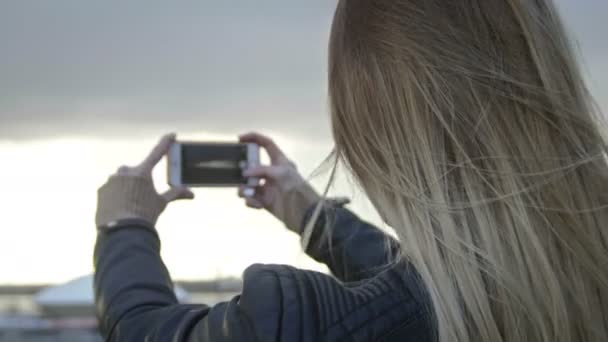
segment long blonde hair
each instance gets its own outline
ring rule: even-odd
[[[571,45],[552,0],[339,0],[332,28],[329,63],[329,86],[332,123],[337,155],[347,166],[401,241],[403,254],[418,270],[430,297],[438,341],[608,341],[608,174],[606,125],[585,87]]]

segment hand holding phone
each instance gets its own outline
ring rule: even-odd
[[[194,199],[194,194],[186,187],[171,187],[168,191],[160,193],[156,190],[152,177],[153,169],[168,152],[175,141],[175,134],[169,134],[164,136],[143,161],[136,166],[121,166],[98,191],[97,209],[95,221],[99,230],[112,229],[122,220],[135,219],[144,221],[154,226],[158,218],[169,203],[182,199]]]
[[[240,136],[240,141],[246,143],[254,143],[264,149],[269,155],[271,164],[249,168],[245,175],[258,178],[263,181],[261,185],[256,187],[254,193],[248,192],[251,188],[243,185],[239,189],[239,196],[244,198],[247,206],[257,209],[266,209],[285,224],[287,228],[295,232],[300,232],[303,216],[306,210],[320,201],[321,197],[316,192],[300,174],[295,165],[284,153],[274,141],[268,137],[257,133],[251,133]]]

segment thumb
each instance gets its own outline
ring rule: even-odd
[[[171,202],[178,200],[187,199],[194,199],[194,193],[190,190],[188,188],[182,187],[173,187],[167,191],[160,196],[168,203]]]
[[[272,165],[270,166],[258,166],[248,169],[243,172],[243,176],[248,177],[256,177],[274,179],[278,179],[282,174],[283,168],[280,166],[276,166]]]

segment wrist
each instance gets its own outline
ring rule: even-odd
[[[110,227],[123,220],[142,220],[154,226],[158,218],[166,206],[166,201],[156,193],[152,180],[148,178],[133,176],[117,175],[110,178],[98,191],[98,200],[96,218],[96,223],[97,227]]]
[[[283,195],[275,210],[275,214],[285,225],[288,229],[299,234],[301,231],[301,223],[308,208],[319,202],[321,199],[320,195],[306,182],[302,181],[298,186],[294,187]]]
[[[127,229],[138,229],[151,232],[157,235],[156,231],[151,223],[145,220],[138,218],[132,219],[122,219],[115,221],[113,221],[105,225],[98,226],[98,232],[104,234],[108,234],[112,233],[116,231]]]
[[[323,202],[316,203],[306,210],[305,214],[300,225],[301,229],[300,235],[301,239],[300,241],[304,251],[307,251],[312,237],[318,229],[325,229],[328,225],[328,221],[329,219],[330,225],[336,210],[341,208],[350,203],[350,199],[345,197],[338,197],[334,198],[325,198],[321,200]]]

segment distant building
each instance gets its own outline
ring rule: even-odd
[[[95,313],[92,275],[75,279],[64,284],[51,286],[29,286],[25,287],[15,286],[0,287],[0,342],[11,342],[15,341],[30,342],[102,342],[97,332],[97,322]],[[202,303],[210,305],[229,299],[241,291],[241,282],[236,279],[221,279],[212,281],[190,282],[177,283],[175,291],[178,300],[183,303]]]
[[[47,287],[38,292],[34,298],[35,303],[46,317],[52,317],[58,319],[68,317],[90,317],[95,318],[95,308],[93,288],[93,276],[89,275],[81,277],[60,285]],[[177,297],[180,302],[187,302],[189,298],[189,293],[180,286],[176,286],[175,291]]]

